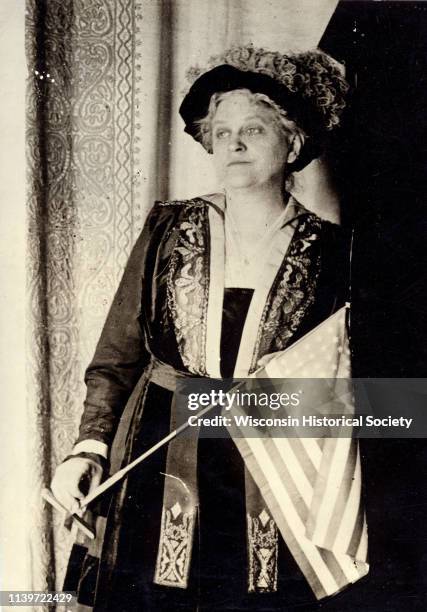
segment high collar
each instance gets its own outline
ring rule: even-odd
[[[296,200],[294,196],[290,194],[285,210],[281,227],[283,227],[303,215],[312,214],[309,210]],[[206,202],[218,212],[223,217],[225,213],[226,203],[226,198],[224,193],[218,192],[201,196],[201,199]]]

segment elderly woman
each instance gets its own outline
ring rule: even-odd
[[[223,192],[183,201],[156,202],[132,253],[86,376],[87,396],[78,440],[72,454],[58,467],[52,486],[55,495],[71,509],[83,496],[82,481],[93,488],[100,480],[120,418],[126,406],[118,447],[125,465],[169,433],[177,419],[174,395],[177,380],[183,377],[243,377],[254,371],[264,356],[284,349],[335,311],[342,301],[343,285],[340,229],[305,209],[285,190],[292,175],[319,155],[342,112],[347,85],[336,63],[322,51],[284,55],[250,47],[235,48],[211,61],[208,71],[192,71],[194,81],[180,108],[186,130],[211,154]],[[77,589],[81,605],[99,610],[262,610],[315,609],[319,605],[277,528],[231,439],[185,439],[177,438],[130,474],[104,503],[97,521],[97,539],[89,549],[75,545],[64,588]]]

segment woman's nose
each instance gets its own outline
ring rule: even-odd
[[[239,134],[236,134],[230,138],[229,145],[229,150],[232,151],[241,151],[245,149],[246,147]]]

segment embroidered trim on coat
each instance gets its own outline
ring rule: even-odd
[[[178,347],[184,364],[190,372],[200,375],[206,375],[205,353],[206,341],[206,315],[208,300],[209,277],[206,229],[208,224],[206,206],[191,207],[187,206],[188,217],[181,222],[177,229],[177,238],[171,258],[167,283],[168,287],[168,305],[171,318],[174,323]]]
[[[248,552],[249,570],[248,578],[249,582],[248,587],[248,592],[273,592],[277,590],[278,533],[276,524],[269,514],[264,508],[258,517],[252,517],[247,513]]]
[[[186,513],[182,512],[178,503],[170,509],[163,509],[161,527],[161,539],[160,537],[161,548],[158,555],[154,583],[161,585],[182,588],[187,588],[192,548],[192,537],[194,528],[195,518],[194,514]]]
[[[322,221],[313,215],[308,215],[298,225],[286,256],[281,267],[277,278],[270,291],[269,298],[263,312],[258,331],[257,341],[254,349],[251,367],[251,371],[255,370],[258,359],[267,353],[283,350],[289,345],[292,337],[298,329],[314,301],[317,282],[320,271],[320,264],[321,254],[318,248]]]

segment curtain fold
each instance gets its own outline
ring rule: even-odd
[[[129,254],[154,199],[199,195],[217,188],[208,155],[183,132],[178,110],[185,84],[185,70],[193,64],[203,65],[208,57],[233,43],[251,42],[267,46],[280,42],[279,50],[317,44],[336,5],[336,0],[297,1],[165,0],[27,0],[26,30],[28,73],[27,118],[28,193],[28,412],[31,435],[29,489],[31,513],[31,563],[34,589],[60,588],[71,540],[61,524],[61,517],[44,506],[40,499],[40,487],[48,485],[55,465],[70,451],[77,429],[85,391],[83,383],[84,368],[90,359],[110,303]],[[329,201],[322,196],[324,209]],[[291,39],[296,31],[298,40]]]
[[[75,212],[72,201],[71,164],[71,123],[70,88],[72,2],[37,2],[30,0],[27,5],[26,38],[28,68],[27,125],[27,147],[29,172],[28,221],[28,292],[29,300],[28,333],[28,376],[30,460],[30,490],[31,542],[32,588],[43,590],[55,587],[54,540],[60,542],[63,537],[56,518],[40,501],[40,487],[50,480],[52,466],[62,453],[61,447],[71,440],[70,427],[57,427],[67,407],[67,399],[72,390],[74,377],[75,345],[73,338],[77,332],[73,261],[73,239],[75,223]]]

